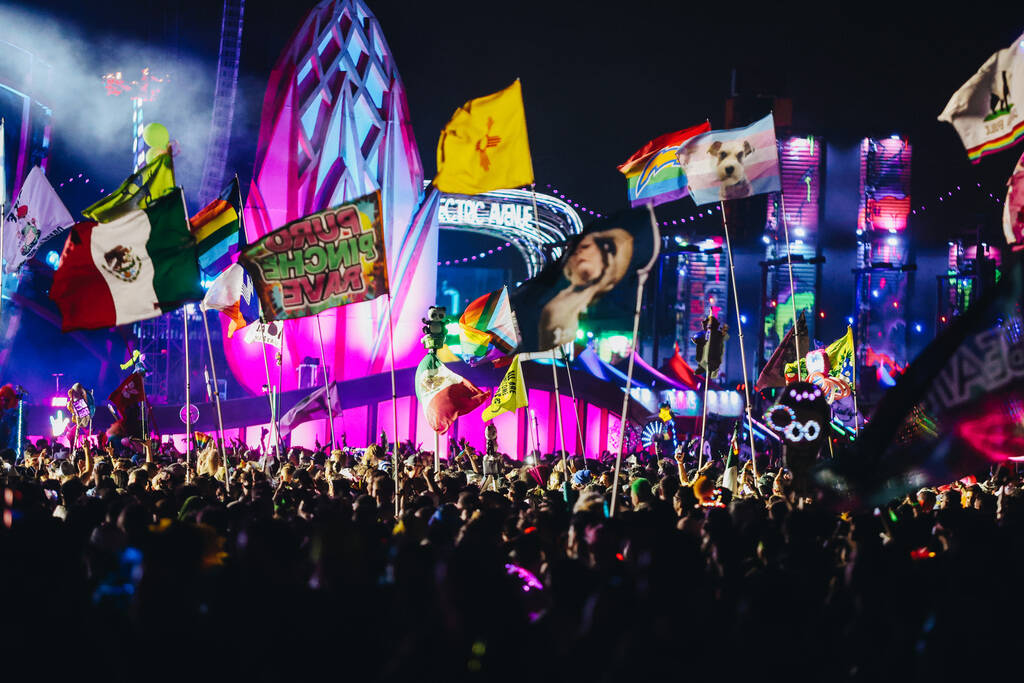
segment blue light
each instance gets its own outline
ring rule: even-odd
[[[915,324],[914,328],[917,333],[921,333],[923,330],[922,324],[918,323],[916,324]]]
[[[45,261],[52,268],[56,270],[59,264],[60,255],[55,251],[51,250],[46,254]]]
[[[878,289],[874,289],[872,292],[872,296],[875,298],[877,298],[881,295],[880,294]]]
[[[852,325],[854,323],[854,319],[852,316],[848,316],[847,319],[848,324]]]
[[[747,317],[745,314],[741,314],[740,316],[740,320],[742,324],[746,324],[747,322]]]
[[[770,244],[770,239],[767,235],[763,235],[762,238],[763,243],[767,245]]]

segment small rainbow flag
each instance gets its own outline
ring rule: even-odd
[[[198,449],[202,449],[214,442],[214,438],[207,434],[202,432],[194,432],[194,438]]]
[[[682,198],[689,193],[686,175],[677,158],[677,152],[684,143],[695,136],[711,130],[709,121],[705,123],[658,137],[646,144],[625,162],[618,166],[618,170],[626,176],[628,197],[632,208],[649,203],[656,205]]]
[[[475,300],[468,306],[459,319],[459,338],[449,345],[458,356],[470,364],[477,364],[496,357],[510,354],[519,344],[519,336],[511,306],[507,287],[487,294]]]

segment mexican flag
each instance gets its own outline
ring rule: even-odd
[[[489,399],[491,393],[481,390],[459,375],[451,371],[433,355],[427,355],[417,368],[415,379],[415,387],[417,398],[423,409],[431,428],[443,435],[459,415],[464,415],[470,413]]]
[[[65,245],[49,296],[59,307],[63,320],[62,331],[108,328],[156,317],[185,303],[203,298],[194,239],[190,233],[181,189],[176,188],[168,194],[150,203],[146,209],[130,211],[115,220],[105,223],[83,222],[74,226]]]

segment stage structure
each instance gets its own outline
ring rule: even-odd
[[[155,76],[148,67],[142,69],[139,78],[129,82],[125,80],[122,72],[114,72],[105,74],[102,78],[107,95],[118,97],[125,94],[130,101],[132,106],[131,125],[133,170],[137,170],[145,165],[146,145],[143,139],[143,133],[145,125],[143,106],[145,102],[154,102],[162,89],[164,83],[168,80],[168,76]]]
[[[536,193],[537,216],[533,210],[533,193],[526,190],[511,189],[484,193],[472,196],[442,194],[439,203],[437,221],[440,229],[473,232],[507,242],[521,254],[526,265],[526,278],[532,278],[545,266],[549,259],[558,259],[562,253],[562,246],[569,237],[582,231],[583,223],[581,217],[568,203],[549,194]],[[449,266],[459,262],[467,263],[477,258],[465,257],[459,260],[438,262],[439,266]]]
[[[248,240],[252,241],[291,220],[379,189],[382,193],[385,234],[395,317],[395,352],[398,367],[412,367],[422,358],[420,320],[436,295],[437,223],[431,220],[415,231],[409,225],[423,193],[423,172],[413,134],[402,80],[379,23],[363,0],[325,0],[310,11],[279,58],[271,74],[264,99],[254,171],[244,211]],[[388,371],[387,301],[382,297],[374,301],[330,310],[320,315],[331,379],[345,380]],[[284,389],[296,387],[297,378],[293,370],[304,357],[320,355],[316,319],[287,320],[284,330]],[[250,393],[258,393],[264,382],[261,349],[236,336],[224,344],[233,374]]]
[[[22,183],[33,166],[39,165],[45,173],[48,164],[50,149],[52,109],[45,103],[49,100],[46,95],[53,78],[52,67],[33,53],[6,41],[0,40],[0,115],[5,119],[6,137],[5,144],[7,165],[6,172],[7,185],[6,194],[9,202],[16,197]]]
[[[824,167],[824,142],[815,135],[785,137],[778,142],[782,191],[770,195],[767,207],[767,220],[762,240],[765,245],[765,260],[761,262],[762,289],[761,314],[764,323],[760,330],[758,371],[762,368],[794,321],[793,296],[796,303],[796,316],[804,311],[810,336],[815,337],[815,312],[822,259],[819,247],[819,224],[821,213],[822,171]],[[790,259],[787,261],[787,244],[782,219],[783,205],[789,232]],[[789,260],[792,261],[792,289],[790,283]],[[802,349],[802,354],[811,349]]]
[[[708,314],[713,314],[724,323],[729,322],[730,311],[728,279],[728,259],[723,250],[724,238],[715,236],[692,243],[679,235],[670,241],[669,247],[677,253],[674,258],[677,277],[675,303],[675,337],[679,344],[681,354],[692,368],[697,366],[696,347],[691,341],[692,337],[702,331],[702,322]],[[727,357],[723,357],[720,374],[724,377],[727,373]],[[660,349],[665,353],[670,353],[672,348]],[[656,365],[661,359],[655,358]]]
[[[6,158],[6,196],[8,204],[16,198],[23,182],[33,166],[39,165],[46,172],[50,151],[52,109],[48,105],[47,93],[52,84],[53,68],[30,51],[0,39],[0,117],[5,118],[5,137],[3,141]],[[4,368],[12,349],[23,311],[22,306],[3,305],[0,316],[0,371]],[[7,274],[0,271],[0,278],[4,278],[3,291],[5,299],[14,300],[19,286],[18,274]]]
[[[995,285],[997,272],[1001,264],[1001,255],[998,248],[981,242],[977,238],[971,242],[961,239],[948,242],[948,257],[946,274],[937,276],[937,288],[936,331],[942,331],[957,317],[965,312],[972,303]]]
[[[857,225],[857,259],[855,297],[855,338],[858,363],[857,374],[862,407],[877,399],[882,389],[894,383],[893,373],[907,366],[907,330],[904,306],[910,299],[913,272],[917,267],[911,262],[908,246],[908,218],[910,213],[911,145],[897,134],[887,138],[867,138],[862,141],[860,151],[860,177],[861,199]]]
[[[224,0],[217,72],[209,141],[204,161],[198,206],[204,206],[218,197],[224,184],[224,173],[228,154],[236,94],[241,48],[245,0]]]

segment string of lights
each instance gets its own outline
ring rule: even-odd
[[[660,226],[667,227],[671,225],[677,225],[695,221],[707,217],[712,216],[714,211],[721,211],[721,207],[716,205],[707,209],[702,209],[690,216],[677,219],[664,220],[659,222]],[[570,197],[562,193],[550,184],[546,184],[546,188],[550,190],[553,195],[565,201],[572,207],[580,210],[582,212],[600,218],[602,214],[580,204]]]
[[[949,190],[944,194],[939,194],[936,201],[943,202],[948,198],[952,197],[954,194],[962,191],[962,185],[957,185],[953,190]],[[995,203],[1000,205],[1003,203],[1003,199],[990,192],[986,193]],[[924,213],[930,206],[926,204],[912,210],[911,214],[916,215],[919,211]],[[981,183],[976,183],[975,189],[980,190],[984,193],[984,191],[981,187]]]
[[[485,252],[481,252],[476,255],[461,258],[449,259],[437,262],[437,266],[446,266],[457,265],[461,263],[468,263],[474,261],[485,259],[487,256],[496,254],[503,251],[507,247],[512,247],[511,242],[507,242]]]
[[[82,179],[83,184],[87,184],[91,182],[91,179],[80,172],[76,175],[72,175],[65,181],[59,183],[58,187],[62,188],[67,184],[73,183],[76,179]],[[100,188],[98,193],[102,194],[105,191],[104,188]]]

